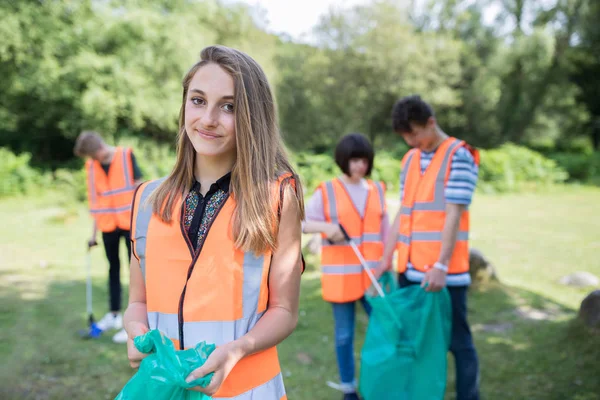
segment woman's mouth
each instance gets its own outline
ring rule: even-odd
[[[220,138],[220,135],[216,134],[217,133],[202,130],[198,129],[196,129],[197,133],[203,138],[208,140],[212,140]]]

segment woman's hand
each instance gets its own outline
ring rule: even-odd
[[[186,379],[188,383],[214,372],[214,374],[208,386],[204,387],[196,386],[190,389],[204,393],[212,397],[218,390],[233,368],[243,357],[243,352],[237,342],[234,341],[216,348],[210,355],[206,361],[205,364],[191,372]]]
[[[140,322],[136,321],[130,321],[125,328],[128,335],[127,344],[127,352],[129,361],[132,368],[139,368],[142,359],[149,355],[141,352],[135,347],[133,339],[138,336],[142,335],[149,331],[148,327],[144,324]]]
[[[345,237],[338,224],[336,224],[330,223],[324,231],[325,235],[326,235],[327,239],[334,243],[336,243],[341,242],[345,240]]]

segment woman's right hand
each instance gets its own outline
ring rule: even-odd
[[[127,352],[130,365],[133,368],[139,368],[142,359],[149,355],[141,352],[135,347],[134,342],[134,338],[142,335],[149,331],[149,328],[143,323],[136,321],[131,321],[125,328],[128,335],[127,344]]]
[[[335,243],[341,242],[345,240],[344,234],[341,230],[339,225],[331,223],[327,227],[324,232],[328,240]]]

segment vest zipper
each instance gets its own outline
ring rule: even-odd
[[[201,240],[197,251],[194,250],[194,247],[185,231],[183,218],[184,216],[185,198],[183,202],[180,220],[180,227],[184,238],[192,255],[192,261],[189,267],[185,283],[180,297],[178,309],[178,329],[180,350],[184,350],[184,337],[183,326],[184,322],[183,313],[183,307],[187,288],[187,284],[190,278],[197,260],[202,250],[204,243],[214,222],[218,216],[221,210],[229,198],[229,193],[222,202],[215,214],[214,218],[210,222],[205,235]]]

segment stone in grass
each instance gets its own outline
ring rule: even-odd
[[[579,271],[563,277],[559,281],[559,283],[569,286],[578,287],[582,287],[597,286],[600,284],[600,280],[594,275],[588,272],[583,271]]]
[[[493,280],[498,280],[496,269],[484,255],[481,251],[475,248],[469,248],[469,274],[470,272],[472,282],[476,284],[479,283],[486,283]]]
[[[582,301],[579,312],[579,316],[588,327],[594,329],[600,330],[600,290],[596,290],[592,292]]]
[[[313,363],[312,357],[307,353],[303,352],[299,352],[296,356],[297,356],[297,360],[302,364],[305,365],[309,365]]]
[[[472,325],[472,331],[477,332],[481,331],[483,332],[501,334],[505,333],[513,329],[513,323],[507,322],[499,323],[477,324]]]

